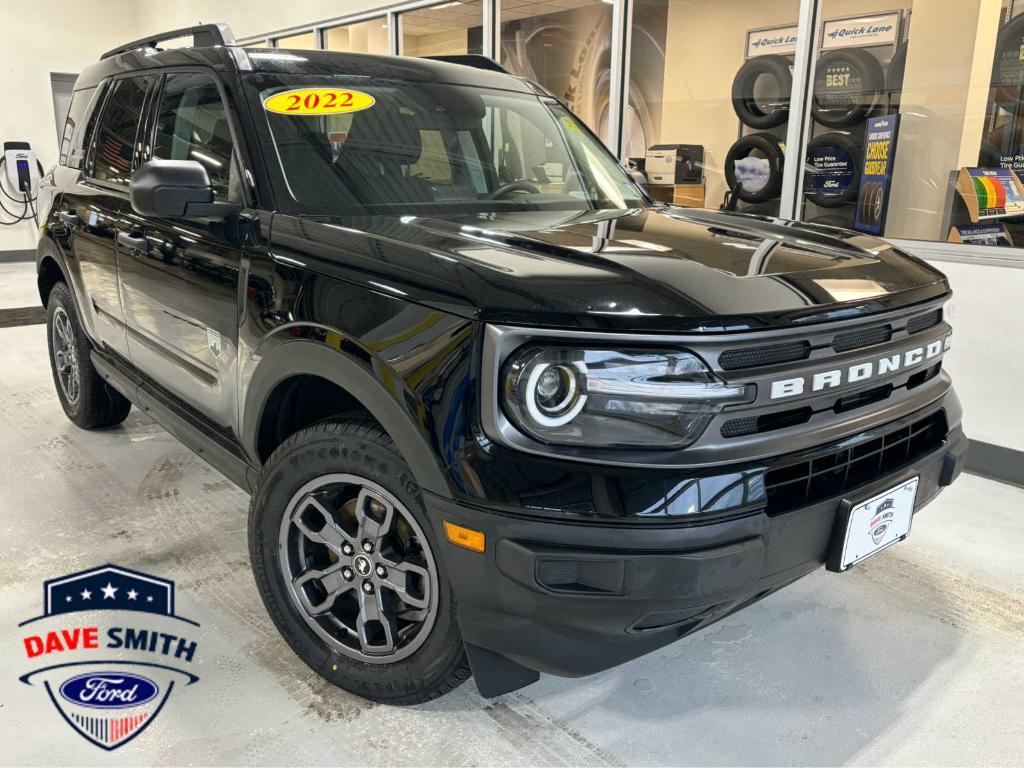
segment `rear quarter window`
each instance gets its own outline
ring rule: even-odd
[[[81,170],[84,161],[85,153],[84,148],[88,146],[88,135],[95,121],[104,88],[93,87],[74,91],[62,135],[59,160],[60,164]]]

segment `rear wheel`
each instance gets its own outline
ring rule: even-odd
[[[65,283],[59,282],[53,286],[47,304],[47,328],[51,367],[57,395],[68,418],[82,429],[93,429],[113,426],[125,420],[131,408],[131,402],[109,386],[94,368],[89,353],[91,345],[79,321],[70,291]]]
[[[413,475],[386,435],[370,423],[325,422],[297,432],[276,450],[265,466],[250,511],[250,549],[256,581],[267,608],[286,641],[307,665],[336,685],[364,697],[394,705],[424,702],[455,688],[470,675],[456,620],[456,605]]]

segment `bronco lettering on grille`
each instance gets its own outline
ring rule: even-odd
[[[809,391],[814,392],[840,387],[844,384],[854,383],[895,372],[941,355],[950,346],[950,338],[948,334],[944,339],[938,339],[926,345],[876,359],[855,364],[843,369],[835,369],[818,372],[811,375],[778,380],[771,383],[770,399],[779,399],[796,396]]]

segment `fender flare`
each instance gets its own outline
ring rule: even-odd
[[[42,236],[37,244],[35,261],[37,281],[38,287],[38,280],[43,262],[48,258],[53,260],[63,276],[64,282],[70,285],[70,280],[68,268],[63,255],[60,250],[52,240],[50,236]],[[40,295],[41,304],[45,302],[46,297]]]
[[[95,335],[91,323],[91,317],[83,313],[80,305],[77,285],[63,253],[53,240],[51,235],[44,235],[38,242],[36,250],[36,265],[37,287],[42,265],[47,258],[53,260],[61,274],[65,283],[68,287],[78,317],[87,336],[95,343]],[[47,298],[40,294],[40,302],[44,307]]]
[[[365,364],[344,352],[316,341],[301,339],[287,339],[267,350],[262,356],[247,385],[242,406],[240,437],[244,448],[258,467],[257,450],[258,430],[268,398],[278,384],[296,375],[312,375],[321,377],[340,386],[357,399],[381,425],[400,449],[402,456],[408,463],[420,488],[450,499],[449,485],[433,450],[412,416],[370,371]]]

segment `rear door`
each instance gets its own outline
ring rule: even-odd
[[[238,329],[238,289],[242,255],[242,228],[237,220],[197,219],[154,219],[141,217],[127,206],[122,216],[119,235],[118,266],[131,362],[151,380],[225,431],[232,430],[237,420],[235,389]],[[142,145],[147,158],[197,161],[206,168],[218,200],[243,203],[242,183],[229,111],[225,105],[224,91],[212,73],[205,71],[177,71],[166,74],[154,103],[152,122]]]
[[[151,75],[116,79],[107,86],[104,103],[97,111],[95,128],[91,133],[80,175],[65,188],[60,200],[58,215],[64,226],[66,234],[65,258],[80,280],[79,309],[85,316],[83,320],[96,341],[124,356],[128,355],[123,315],[118,286],[115,246],[118,219],[127,202],[129,182],[137,154],[137,135],[148,92],[158,78]]]

